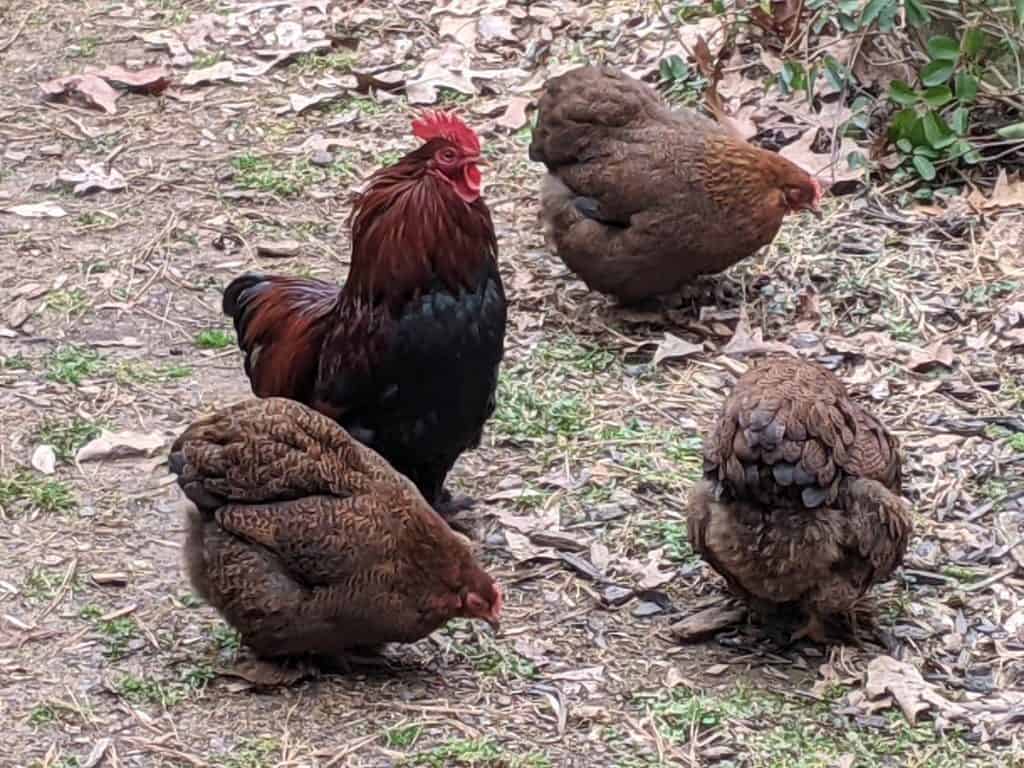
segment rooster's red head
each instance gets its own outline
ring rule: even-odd
[[[452,112],[426,111],[412,123],[414,135],[424,141],[433,151],[429,162],[429,172],[449,183],[464,202],[472,203],[480,197],[482,175],[478,166],[482,163],[480,152],[480,142],[476,133]]]

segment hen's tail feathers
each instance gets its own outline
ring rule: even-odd
[[[222,306],[224,314],[232,318],[240,347],[245,354],[245,370],[255,394],[260,397],[287,397],[303,401],[309,401],[316,376],[320,352],[339,298],[338,286],[318,280],[283,276],[268,276],[257,273],[246,273],[234,279],[225,289]]]
[[[358,442],[332,420],[295,401],[279,398],[247,400],[219,411],[192,424],[172,445],[168,464],[185,494],[206,516],[228,503],[269,503],[317,495],[330,495],[343,498],[389,487],[401,487],[409,482],[396,472],[378,455]]]

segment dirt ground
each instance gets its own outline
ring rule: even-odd
[[[414,646],[388,649],[393,669],[320,677],[266,692],[226,673],[239,650],[237,637],[191,593],[179,567],[182,503],[162,457],[173,435],[202,413],[249,395],[231,327],[219,311],[221,289],[233,275],[250,268],[344,280],[351,191],[369,172],[415,146],[403,93],[361,94],[357,85],[394,83],[378,71],[401,51],[403,78],[437,56],[440,24],[431,4],[182,0],[62,3],[22,0],[0,26],[0,209],[49,202],[51,218],[0,211],[0,717],[5,733],[0,765],[63,768],[94,766],[486,766],[490,767],[715,765],[793,768],[1023,766],[1024,602],[1022,489],[1024,369],[1018,353],[1024,304],[1020,251],[999,246],[1021,233],[1020,210],[984,217],[963,209],[922,213],[896,209],[875,193],[827,199],[825,220],[794,218],[766,252],[657,311],[625,311],[590,293],[547,253],[537,218],[538,168],[528,161],[529,128],[512,114],[549,71],[512,45],[475,40],[485,70],[526,66],[527,86],[516,92],[499,82],[473,96],[441,91],[480,130],[489,160],[485,191],[496,221],[511,310],[498,410],[480,449],[459,461],[453,485],[484,500],[467,515],[489,569],[506,585],[507,617],[501,632],[459,621]],[[789,348],[834,368],[901,438],[917,530],[903,570],[872,594],[879,629],[857,646],[788,645],[773,631],[743,623],[703,642],[681,645],[669,630],[679,619],[726,602],[722,582],[688,549],[684,519],[686,495],[700,469],[700,438],[751,350]],[[525,38],[547,40],[551,63],[616,56],[618,12],[641,14],[642,5],[590,6],[590,22],[570,21],[545,39],[560,4],[487,4]],[[112,115],[82,102],[41,101],[38,82],[108,65],[173,64],[175,83],[165,94],[123,93]],[[152,454],[76,461],[76,451],[103,431],[137,431]],[[86,169],[113,189],[78,195],[67,178]],[[302,47],[260,75],[258,50]],[[221,66],[211,82],[183,86],[186,73]],[[308,110],[292,97],[334,94]]]

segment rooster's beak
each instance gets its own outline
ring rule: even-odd
[[[466,159],[466,164],[472,164],[477,166],[486,168],[492,165],[485,159],[479,155],[478,156],[472,157]]]

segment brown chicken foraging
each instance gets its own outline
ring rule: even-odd
[[[757,612],[770,613],[781,607],[798,607],[808,621],[793,637],[826,642],[826,619],[846,614],[873,583],[887,579],[901,562],[913,527],[908,505],[901,497],[899,443],[878,420],[850,399],[839,379],[817,364],[793,358],[770,358],[745,373],[727,399],[713,434],[704,442],[704,478],[693,491],[690,503],[688,525],[691,546],[725,579],[732,591],[748,601]]]
[[[454,114],[430,112],[413,121],[414,134],[425,143],[392,165],[376,172],[353,208],[351,266],[344,286],[300,277],[245,274],[232,281],[224,292],[223,309],[233,320],[245,358],[245,370],[256,396],[294,398],[335,419],[352,435],[384,456],[396,470],[411,478],[429,503],[446,515],[468,504],[468,498],[452,501],[444,480],[461,453],[480,444],[484,424],[493,412],[506,325],[506,301],[497,263],[497,244],[490,213],[481,196],[480,145],[477,135]]]
[[[561,260],[591,288],[630,304],[673,291],[699,275],[721,272],[774,240],[785,214],[806,209],[820,215],[821,188],[816,180],[787,159],[733,137],[717,123],[690,110],[669,111],[650,86],[607,67],[588,66],[572,70],[545,83],[529,156],[547,167],[541,202],[548,237]]]
[[[260,658],[308,656],[338,659],[354,649],[373,648],[389,642],[414,642],[456,617],[479,618],[497,628],[502,610],[502,594],[497,584],[476,562],[467,544],[433,511],[410,481],[328,418],[294,401],[273,398],[247,400],[195,422],[175,441],[168,460],[181,488],[198,509],[190,516],[185,551],[188,574],[197,592],[220,612]]]

